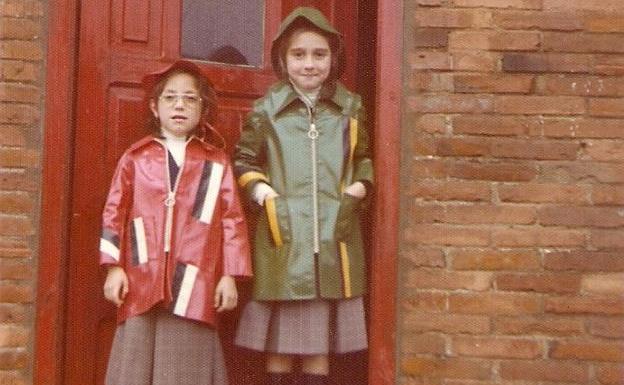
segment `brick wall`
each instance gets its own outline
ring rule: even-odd
[[[0,385],[21,385],[29,383],[32,374],[33,304],[35,290],[36,252],[39,205],[40,156],[41,148],[44,44],[44,6],[42,1],[26,0],[0,0]]]
[[[399,383],[412,385],[571,384],[624,385],[624,53],[624,2],[620,0],[411,0],[406,3],[406,92],[402,214],[399,337]]]

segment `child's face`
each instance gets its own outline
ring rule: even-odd
[[[331,67],[331,52],[329,44],[326,38],[320,34],[312,31],[300,30],[294,32],[290,39],[290,43],[286,52],[286,62],[287,72],[292,82],[300,89],[304,91],[313,91],[320,88],[329,75]]]
[[[201,114],[201,98],[194,79],[191,75],[184,73],[176,74],[169,78],[157,100],[152,100],[150,104],[151,109],[155,117],[160,121],[161,131],[164,134],[168,134],[179,137],[185,137],[196,128],[200,120]]]

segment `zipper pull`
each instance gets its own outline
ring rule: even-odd
[[[168,192],[168,195],[164,202],[165,206],[167,207],[171,207],[175,205],[175,192]]]
[[[311,140],[317,139],[318,135],[318,132],[316,128],[315,123],[311,123],[310,126],[310,128],[307,135]]]

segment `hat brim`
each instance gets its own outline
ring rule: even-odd
[[[141,79],[142,87],[148,95],[159,81],[167,77],[171,73],[175,71],[182,71],[190,73],[199,77],[205,77],[202,73],[200,68],[194,63],[190,61],[186,60],[178,60],[174,62],[169,64],[161,70],[147,74]]]

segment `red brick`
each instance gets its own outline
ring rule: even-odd
[[[603,337],[611,339],[620,339],[624,338],[624,319],[621,317],[602,317],[600,318],[592,318],[589,322],[589,333],[594,336]]]
[[[449,92],[453,90],[453,84],[451,75],[447,73],[416,72],[415,72],[413,72],[410,77],[409,84],[411,90],[417,92],[439,92],[444,91]],[[447,58],[443,60],[449,59]]]
[[[543,135],[551,137],[586,138],[624,138],[624,128],[621,123],[621,119],[600,119],[580,118],[576,117],[571,119],[567,118],[549,118],[543,120]]]
[[[624,240],[621,233],[621,230],[592,230],[590,233],[590,241],[591,245],[595,248],[600,249],[624,248]]]
[[[456,28],[463,28],[478,27],[486,25],[486,21],[490,18],[490,13],[482,10],[472,10],[445,8],[418,8],[414,14],[414,22],[415,26],[420,27]]]
[[[539,49],[540,45],[540,36],[538,32],[516,31],[454,31],[449,34],[449,40],[448,45],[450,50],[465,49],[478,49],[496,51],[535,51]]]
[[[453,0],[453,4],[458,7],[481,7],[504,8],[527,9],[541,9],[541,0]]]
[[[595,161],[616,162],[621,161],[624,157],[624,141],[618,140],[587,140],[583,141],[584,147],[584,152],[587,158]]]
[[[33,205],[33,200],[28,194],[16,192],[0,192],[0,208],[3,214],[19,214],[28,213],[32,212],[34,204]]]
[[[43,16],[43,6],[41,1],[35,0],[0,0],[0,15],[4,16],[19,17],[24,17]]]
[[[583,277],[581,286],[584,293],[590,294],[622,296],[624,295],[624,273],[602,273],[600,274],[587,275]]]
[[[621,42],[621,37],[614,34],[597,34],[575,33],[547,32],[543,34],[542,46],[544,50],[548,51],[578,53],[624,53],[624,48]]]
[[[10,216],[0,215],[0,236],[18,236],[33,235],[35,232],[31,219],[32,218],[17,216]]]
[[[482,250],[480,249],[474,250],[463,248],[450,251],[451,265],[454,270],[511,270],[518,271],[535,270],[540,268],[540,256],[537,252],[530,250]]]
[[[584,25],[586,31],[593,32],[620,33],[624,32],[624,13],[618,13],[598,13],[594,12],[584,14]]]
[[[23,147],[26,145],[26,138],[24,134],[24,130],[19,127],[8,125],[0,125],[0,146],[4,146]]]
[[[423,224],[419,225],[410,226],[404,230],[405,241],[427,245],[445,245],[468,246],[484,246],[489,244],[489,230],[457,226]]]
[[[27,319],[27,311],[25,306],[21,304],[16,304],[0,303],[0,323],[4,324],[21,323],[25,322]]]
[[[412,248],[402,252],[400,256],[411,264],[410,268],[411,267],[418,267],[422,266],[429,267],[443,267],[446,265],[445,258],[443,251],[439,249]]]
[[[429,333],[427,334],[410,334],[412,333],[402,336],[401,341],[401,350],[403,354],[437,354],[442,355],[445,351],[445,340],[441,335]]]
[[[43,60],[43,51],[40,42],[33,42],[17,40],[12,40],[4,41],[0,40],[0,58],[5,59],[19,59],[33,61]]]
[[[33,40],[39,37],[41,33],[41,24],[29,19],[20,19],[5,17],[0,17],[0,39],[30,40]]]
[[[526,118],[518,116],[478,115],[460,115],[452,118],[453,134],[491,135],[502,136],[515,136],[527,134],[529,125],[535,124],[532,118]]]
[[[458,205],[446,205],[443,212],[438,214],[436,218],[431,218],[438,222],[461,224],[490,224],[494,223],[503,224],[529,224],[535,222],[535,210],[530,207],[523,207],[507,205],[503,206],[481,205],[469,205],[462,204]]]
[[[29,362],[28,355],[27,351],[23,348],[4,348],[0,350],[0,370],[22,369],[26,368]]]
[[[589,380],[589,369],[587,365],[575,362],[546,361],[542,360],[530,361],[523,361],[518,360],[514,361],[501,362],[500,372],[501,378],[505,380],[543,381],[579,383],[584,383]]]
[[[449,117],[448,119],[445,115],[429,114],[424,114],[426,115],[421,115],[416,119],[414,127],[417,132],[422,132],[432,134],[441,134],[446,132],[448,127],[451,125]]]
[[[608,385],[622,385],[624,377],[624,365],[602,365],[597,372],[596,376],[598,380],[601,384]]]
[[[546,247],[578,247],[585,246],[585,235],[582,231],[563,229],[557,229],[538,227],[523,227],[503,228],[496,228],[492,230],[492,244],[498,247],[533,247],[537,246]]]
[[[622,11],[622,4],[620,0],[543,0],[543,9],[547,10],[556,9],[583,11]]]
[[[538,78],[537,87],[538,93],[549,95],[565,95],[588,96],[620,96],[624,90],[623,88],[624,80],[610,77],[592,76],[566,75],[543,75]]]
[[[445,52],[421,51],[416,51],[408,54],[408,60],[411,70],[451,70],[451,55]]]
[[[503,53],[502,65],[504,72],[529,72],[540,73],[544,72],[567,73],[583,73],[591,71],[594,61],[594,56],[586,54],[549,53]]]
[[[448,46],[448,37],[449,29],[443,28],[418,28],[414,33],[414,47],[421,48],[425,47],[434,48],[442,48]]]
[[[404,278],[406,287],[426,289],[457,290],[483,291],[488,290],[491,286],[492,274],[485,272],[454,272],[441,269],[421,269],[408,271]]]
[[[593,181],[593,183],[624,183],[624,174],[621,170],[621,165],[615,164],[587,161],[577,162],[551,162],[542,164],[541,171],[542,175],[551,176],[556,177],[557,181],[563,183],[582,182]]]
[[[446,178],[449,172],[449,163],[438,159],[419,159],[411,162],[411,177],[416,180],[430,178]]]
[[[403,288],[402,291],[404,294],[401,298],[401,307],[405,314],[410,314],[414,312],[424,312],[441,313],[446,310],[447,295],[445,293],[437,292],[427,292],[420,290],[414,290],[407,288]]]
[[[521,316],[517,317],[496,317],[494,324],[494,328],[497,333],[508,335],[535,335],[558,336],[573,336],[583,334],[585,326],[583,319],[573,318],[565,318],[560,316],[554,317],[545,316],[531,317]]]
[[[25,280],[33,278],[33,268],[31,260],[25,263],[23,262],[6,261],[0,258],[0,280]]]
[[[493,24],[504,29],[519,30],[537,29],[540,30],[565,30],[570,31],[583,29],[583,21],[579,14],[575,12],[566,12],[528,11],[496,11],[493,15]]]
[[[452,52],[451,56],[452,58],[452,69],[456,71],[491,72],[496,71],[501,57],[501,53],[480,51],[461,51],[459,52]]]
[[[433,140],[434,151],[431,155],[445,156],[454,157],[452,156],[461,157],[473,157],[486,156],[490,155],[490,144],[480,138],[460,137],[440,137]]]
[[[564,296],[560,297],[550,296],[545,299],[545,311],[549,313],[564,314],[584,314],[607,315],[620,315],[624,314],[624,299],[620,298],[607,297],[589,296],[575,297],[577,296]]]
[[[0,348],[15,347],[26,347],[29,340],[30,336],[29,330],[24,327],[20,326],[10,325],[0,325]]]
[[[531,203],[577,203],[579,204],[588,202],[588,193],[585,188],[577,185],[550,183],[521,183],[519,184],[506,184],[497,186],[498,196],[502,202]]]
[[[23,125],[28,125],[33,124],[39,121],[40,114],[38,110],[33,107],[28,105],[24,105],[0,103],[0,123],[8,124]]]
[[[40,102],[40,93],[38,88],[34,86],[17,84],[11,83],[0,83],[0,101],[5,101],[27,103],[33,104]]]
[[[539,160],[573,160],[577,158],[577,153],[580,147],[578,143],[572,142],[567,142],[548,140],[532,140],[501,138],[492,141],[492,156],[500,158],[534,159]]]
[[[624,117],[624,98],[615,98],[611,99],[603,98],[598,98],[594,99],[589,99],[589,114],[594,116],[609,117]]]
[[[544,267],[549,270],[562,271],[568,270],[577,271],[600,271],[617,272],[624,271],[624,252],[607,252],[585,251],[578,251],[574,252],[548,252],[544,254]]]
[[[3,190],[29,191],[32,192],[38,191],[40,187],[38,183],[38,178],[29,172],[22,170],[0,170],[0,184]]]
[[[533,114],[556,115],[568,115],[581,114],[585,112],[585,103],[584,99],[580,97],[562,96],[498,96],[495,100],[495,112],[505,114]]]
[[[538,216],[540,224],[548,226],[586,227],[619,227],[624,225],[624,212],[617,208],[580,207],[576,206],[546,206],[538,210]]]
[[[424,6],[438,6],[442,5],[445,0],[418,0],[415,2],[419,5]]]
[[[557,273],[537,274],[502,274],[497,276],[495,280],[496,289],[504,291],[531,291],[541,293],[547,293],[570,294],[579,292],[581,285],[581,277],[576,274],[562,274],[558,272]]]
[[[506,359],[510,358],[531,359],[542,357],[542,348],[540,343],[532,340],[492,337],[463,337],[459,336],[452,339],[452,352],[456,355],[473,357],[494,358],[502,358]]]
[[[5,167],[30,167],[34,168],[39,166],[39,155],[38,151],[25,149],[16,149],[0,148],[0,166]]]
[[[0,283],[0,302],[13,303],[31,303],[34,298],[33,287],[28,284],[20,284]]]
[[[502,182],[525,181],[533,180],[537,174],[536,166],[526,164],[514,163],[483,163],[455,162],[449,170],[449,176],[463,179],[486,180]]]
[[[421,311],[404,315],[403,320],[403,325],[405,329],[414,332],[439,332],[447,334],[477,334],[475,335],[487,334],[490,330],[490,324],[489,317],[476,315],[442,314]]]
[[[475,113],[484,112],[491,112],[493,108],[492,98],[488,96],[466,95],[454,94],[448,95],[421,95],[408,98],[408,105],[413,111],[427,113],[448,113],[452,112],[456,113],[467,112]]]
[[[454,76],[454,91],[460,93],[520,93],[525,94],[530,92],[532,87],[534,77],[530,75],[516,75],[494,74],[484,74],[480,75],[470,74],[458,74]]]
[[[497,293],[480,293],[476,294],[451,294],[449,298],[449,312],[453,313],[468,314],[508,315],[516,315],[521,314],[525,315],[534,314],[541,312],[542,303],[540,297],[527,294]]]
[[[0,384],[5,385],[27,385],[27,381],[25,375],[20,371],[0,371]]]
[[[419,376],[425,376],[428,378],[445,378],[485,379],[489,379],[491,375],[491,367],[492,363],[488,361],[479,361],[459,358],[443,359],[431,358],[412,356],[403,357],[401,364],[401,369],[405,374]]]
[[[31,63],[27,63],[22,61],[12,60],[0,60],[0,81],[35,81],[39,78],[37,66]]]
[[[601,55],[597,54],[593,56],[593,72],[600,74],[614,76],[620,76],[624,75],[624,55],[606,54]]]
[[[484,182],[445,181],[416,181],[408,187],[407,194],[416,196],[420,200],[453,201],[466,201],[470,202],[489,201],[491,193],[489,185]]]
[[[555,341],[551,347],[549,356],[556,359],[573,359],[591,361],[610,361],[617,362],[624,361],[624,346],[619,343],[615,343],[592,341]]]

